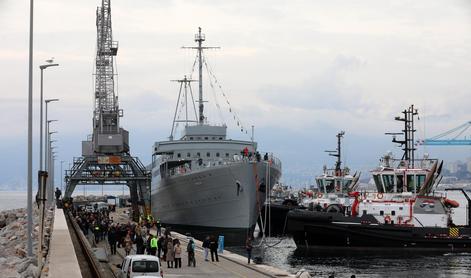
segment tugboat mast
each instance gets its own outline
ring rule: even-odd
[[[404,126],[403,133],[387,133],[385,134],[394,136],[392,142],[399,144],[404,152],[402,159],[409,163],[408,168],[412,167],[413,169],[415,166],[415,149],[416,151],[414,140],[414,135],[416,131],[414,123],[415,119],[414,118],[416,115],[418,118],[418,109],[414,108],[413,103],[410,107],[402,111],[403,117],[395,117],[395,120],[404,122]],[[395,137],[398,135],[401,135],[405,135],[403,140],[399,140]]]
[[[202,74],[203,68],[203,49],[211,49],[220,48],[218,47],[203,47],[202,44],[204,40],[205,42],[205,36],[201,31],[201,27],[198,27],[198,32],[195,36],[195,40],[198,44],[198,46],[194,47],[181,47],[183,48],[192,49],[196,49],[197,51],[198,58],[199,82],[199,96],[198,100],[199,106],[199,113],[198,122],[200,125],[204,124],[205,117],[204,115],[204,111],[203,88],[203,78]]]
[[[337,160],[335,166],[335,174],[336,176],[340,176],[342,175],[341,162],[341,140],[345,134],[345,133],[343,130],[336,135],[337,139],[337,149],[334,151],[325,151],[331,156],[337,157]]]

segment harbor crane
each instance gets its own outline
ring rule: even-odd
[[[113,40],[112,32],[110,0],[102,0],[102,6],[98,7],[96,12],[97,44],[95,64],[95,77],[94,108],[92,120],[93,126],[93,133],[86,141],[82,141],[82,156],[74,159],[71,169],[67,170],[65,174],[66,188],[64,196],[65,205],[72,202],[72,194],[77,185],[117,185],[125,184],[129,187],[133,214],[133,218],[136,222],[140,215],[150,214],[150,191],[151,175],[139,159],[130,155],[129,140],[129,132],[120,126],[120,119],[123,115],[123,110],[119,108],[118,98],[115,88],[116,71],[114,65],[118,50],[118,42]]]
[[[469,121],[459,126],[447,131],[437,135],[428,139],[422,140],[418,142],[419,145],[436,146],[467,146],[471,145],[471,137],[467,136],[461,137],[471,126],[471,121]]]

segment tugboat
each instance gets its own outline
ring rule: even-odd
[[[360,173],[350,174],[350,169],[347,167],[342,168],[341,147],[341,140],[345,134],[343,130],[336,135],[337,139],[337,149],[334,151],[326,151],[329,155],[337,158],[334,169],[328,169],[325,165],[324,168],[323,174],[316,177],[317,192],[313,191],[308,191],[302,201],[301,206],[310,210],[342,213],[351,206],[349,193],[356,190],[359,183]]]
[[[396,140],[397,133],[393,134],[393,142],[398,143],[403,147],[404,154],[401,160],[396,161],[389,155],[382,160],[383,165],[372,172],[377,190],[374,194],[356,191],[349,193],[353,200],[350,213],[345,214],[294,210],[288,213],[288,229],[298,247],[314,247],[319,249],[346,248],[358,248],[362,249],[377,248],[384,248],[412,250],[471,251],[471,237],[470,216],[471,200],[465,192],[461,190],[468,202],[468,211],[468,220],[466,226],[456,226],[453,222],[453,216],[452,209],[460,205],[455,201],[448,199],[445,194],[438,194],[433,191],[440,181],[440,174],[442,162],[426,158],[419,161],[414,160],[414,117],[419,114],[413,105],[403,111],[404,117],[397,117],[396,120],[404,122],[404,140]]]

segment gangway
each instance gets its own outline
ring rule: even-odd
[[[447,131],[437,135],[428,139],[422,140],[418,142],[420,145],[435,146],[462,146],[471,145],[471,137],[464,136],[460,138],[471,126],[471,121],[469,121],[459,126]]]
[[[125,184],[129,187],[133,213],[133,217],[136,222],[141,214],[146,216],[151,212],[150,203],[150,193],[151,173],[136,157],[131,156],[129,146],[129,132],[120,126],[120,119],[123,115],[123,110],[119,108],[118,97],[115,90],[115,82],[117,75],[114,67],[115,57],[118,52],[118,42],[113,40],[112,33],[110,0],[102,0],[102,6],[97,8],[96,15],[97,39],[97,49],[95,63],[95,75],[94,110],[92,119],[93,125],[93,135],[82,142],[82,156],[74,159],[71,169],[67,170],[65,175],[66,187],[64,198],[65,206],[72,203],[72,195],[77,185],[88,185],[92,184],[107,185]]]

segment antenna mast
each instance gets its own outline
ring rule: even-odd
[[[341,162],[341,140],[345,134],[345,133],[343,130],[336,135],[337,139],[337,149],[334,151],[325,151],[331,156],[337,157],[337,159],[335,167],[335,174],[336,176],[340,176],[342,175]]]
[[[414,117],[418,115],[418,111],[412,104],[410,107],[402,111],[403,117],[395,117],[395,120],[404,122],[404,127],[403,131],[404,139],[402,140],[398,140],[395,135],[401,135],[401,133],[385,133],[388,135],[394,136],[392,142],[399,144],[404,152],[403,155],[402,160],[408,161],[410,166],[415,167],[415,149],[416,151],[414,140],[414,135],[416,131],[414,121],[415,121]]]
[[[196,49],[197,51],[198,58],[199,80],[198,78],[199,84],[199,96],[198,100],[199,106],[199,113],[198,122],[200,125],[204,124],[205,117],[204,115],[204,111],[203,88],[203,79],[202,75],[203,67],[203,50],[206,49],[212,49],[221,48],[219,47],[203,47],[202,44],[204,40],[205,42],[205,36],[201,31],[201,27],[198,27],[198,32],[195,36],[195,40],[198,44],[198,46],[194,47],[181,47],[183,48],[192,49]]]

